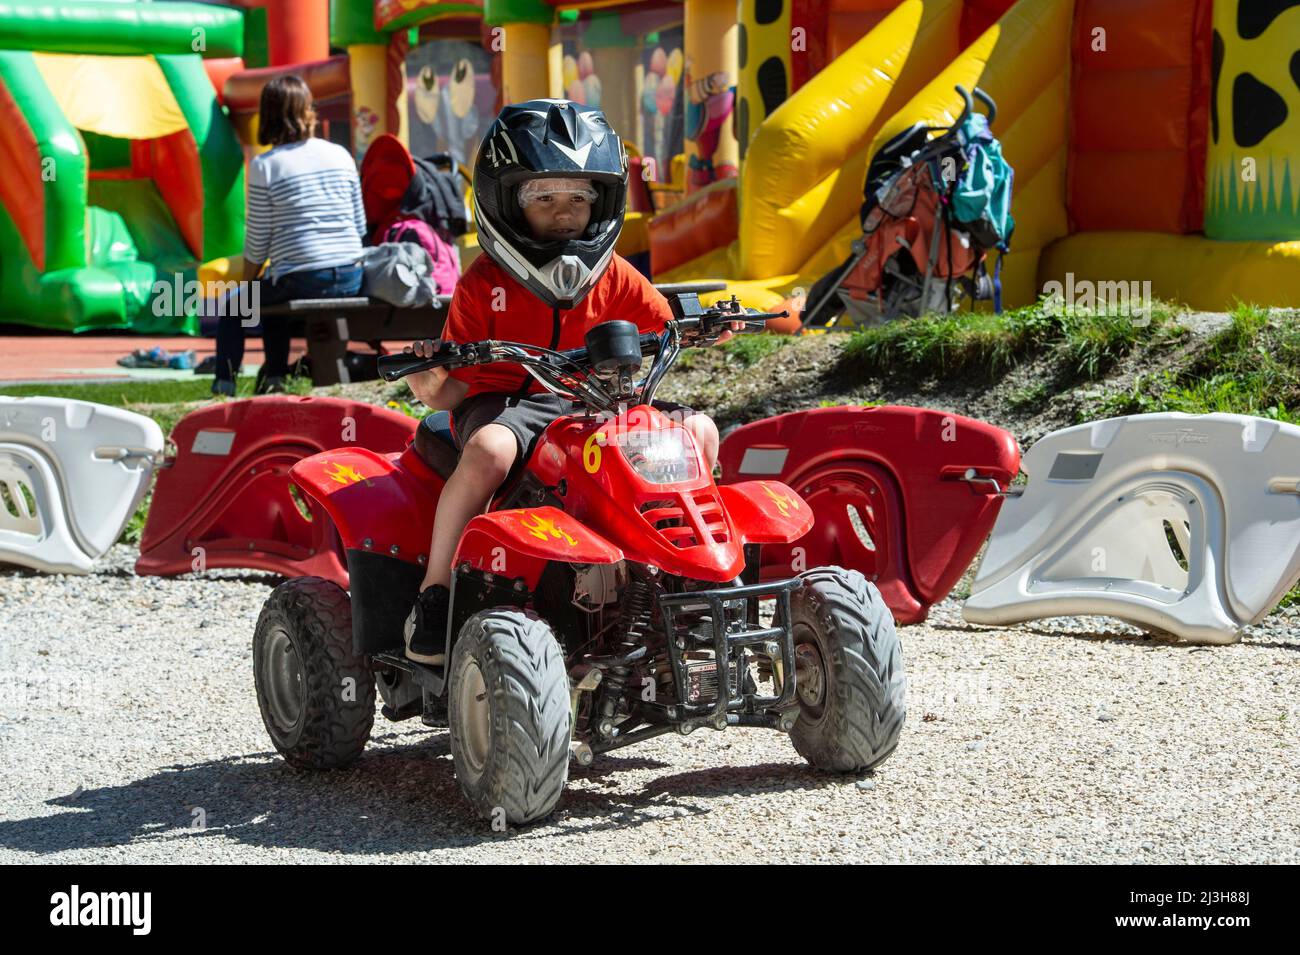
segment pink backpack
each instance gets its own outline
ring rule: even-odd
[[[414,217],[395,220],[383,233],[380,242],[410,242],[420,245],[428,252],[433,263],[432,276],[437,286],[439,295],[450,296],[460,275],[457,255],[453,246],[425,221]]]

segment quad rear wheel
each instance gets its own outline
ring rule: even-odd
[[[311,769],[340,768],[353,762],[363,752],[374,722],[375,686],[373,673],[366,661],[354,652],[349,595],[334,583],[314,576],[290,579],[276,587],[263,606],[252,643],[256,694],[264,723],[276,749],[294,766]]]
[[[791,595],[791,621],[796,654],[796,687],[799,700],[799,716],[790,734],[796,750],[815,768],[843,772],[863,771],[882,763],[895,749],[904,723],[906,708],[906,679],[899,640],[892,615],[876,587],[859,572],[836,567],[821,567],[801,573],[802,587]]]
[[[499,608],[474,614],[462,628],[452,650],[449,701],[451,748],[457,778],[464,794],[483,818],[524,825],[545,817],[555,808],[567,780],[571,718],[568,676],[560,646],[549,624],[533,613],[511,608]]]

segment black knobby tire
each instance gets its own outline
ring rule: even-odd
[[[299,577],[278,585],[264,604],[253,639],[254,674],[259,710],[274,745],[289,763],[299,768],[327,769],[344,767],[358,758],[366,745],[373,725],[375,706],[375,678],[366,660],[354,653],[350,596],[334,583],[317,577]]]
[[[452,756],[461,790],[483,818],[522,825],[543,818],[555,808],[567,780],[571,726],[569,683],[561,648],[549,624],[535,614],[513,608],[498,608],[477,613],[463,625],[453,649],[449,690],[449,714]]]
[[[797,658],[821,666],[820,687],[815,679],[805,680],[800,690],[800,714],[790,734],[796,750],[815,768],[843,772],[859,772],[880,764],[895,750],[906,716],[906,679],[899,640],[892,615],[875,585],[858,572],[836,567],[820,567],[801,574],[803,586],[791,595],[791,612]]]

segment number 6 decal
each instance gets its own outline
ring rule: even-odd
[[[583,456],[584,467],[587,472],[593,474],[599,470],[602,458],[601,446],[605,443],[605,432],[594,432],[587,440],[584,445]]]

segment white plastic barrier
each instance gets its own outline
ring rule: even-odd
[[[116,540],[147,490],[154,467],[161,458],[165,442],[156,422],[139,414],[84,401],[47,398],[0,398],[0,562],[14,563],[53,573],[86,573]]]
[[[1240,629],[1264,617],[1300,578],[1300,427],[1242,415],[1166,413],[1110,419],[1057,431],[1036,442],[1021,462],[1029,481],[1021,493],[1005,499],[962,614],[969,622],[999,625],[1059,615],[1100,614],[1167,631],[1194,643],[1230,643],[1240,638]]]

